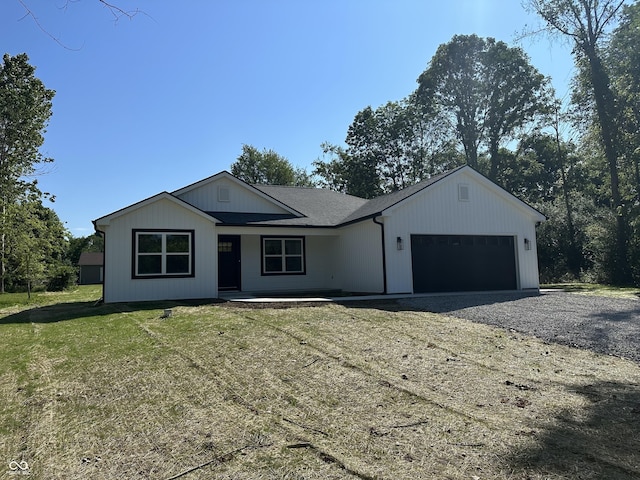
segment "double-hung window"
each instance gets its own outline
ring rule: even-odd
[[[301,274],[305,274],[305,252],[304,237],[262,237],[262,274],[265,275]]]
[[[133,230],[133,254],[132,277],[137,278],[180,277],[194,276],[194,232],[190,230]]]

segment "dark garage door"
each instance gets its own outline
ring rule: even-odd
[[[515,259],[514,237],[508,236],[457,235],[411,235],[413,285],[415,293],[462,291],[512,290],[517,288]]]

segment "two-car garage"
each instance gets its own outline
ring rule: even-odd
[[[468,291],[507,290],[517,289],[516,258],[514,236],[480,235],[411,235],[411,256],[413,276],[413,293]]]

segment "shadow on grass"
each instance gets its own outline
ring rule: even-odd
[[[514,471],[530,474],[534,472],[566,478],[621,480],[640,478],[640,437],[637,433],[640,429],[640,385],[607,382],[566,388],[586,398],[588,405],[581,411],[565,411],[549,421],[550,425],[543,431],[521,432],[536,437],[535,447],[518,451],[503,460],[508,468]]]
[[[220,301],[216,299],[202,299],[200,300],[178,301],[145,302],[102,304],[94,301],[86,302],[70,302],[34,307],[0,318],[0,324],[45,323],[53,323],[91,317],[105,316],[120,313],[168,309],[180,306],[198,306],[212,304]]]

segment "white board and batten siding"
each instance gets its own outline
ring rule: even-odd
[[[320,290],[333,290],[340,289],[340,270],[339,259],[336,254],[339,239],[335,234],[331,235],[304,235],[305,255],[305,274],[277,275],[262,275],[261,240],[261,235],[241,235],[241,255],[242,261],[241,268],[242,290],[250,292],[292,292]],[[279,235],[286,236],[294,232],[280,228]]]
[[[251,188],[245,184],[240,184],[237,180],[228,175],[220,175],[213,179],[200,185],[174,192],[175,196],[188,203],[204,211],[211,212],[241,212],[264,213],[289,213],[286,209],[279,206],[261,192]]]
[[[340,269],[341,289],[348,292],[371,293],[382,293],[384,288],[381,226],[375,223],[370,218],[358,223],[340,228],[340,238],[336,254],[340,261],[339,265]]]
[[[212,221],[170,200],[162,198],[111,219],[103,225],[97,224],[98,228],[105,232],[105,276],[104,281],[105,303],[116,302],[181,299],[212,298],[217,296],[217,247],[214,243],[215,235],[215,225]],[[133,279],[131,266],[133,255],[132,231],[146,229],[194,230],[195,276],[184,278],[161,278]]]
[[[535,224],[544,220],[544,216],[498,187],[476,172],[466,169],[456,173],[418,193],[384,212],[387,258],[388,293],[413,293],[411,246],[411,235],[497,235],[514,237],[518,289],[535,289],[539,287]],[[398,250],[396,244],[397,237],[401,237],[404,249]],[[530,249],[525,249],[524,239],[529,241]]]
[[[254,227],[217,227],[217,235],[241,235],[241,282],[243,291],[252,292],[319,290],[341,290],[351,292],[382,293],[384,289],[381,228],[369,218],[361,222],[336,229],[308,228],[285,228],[265,227],[258,229]],[[262,259],[260,242],[263,235],[274,236],[299,236],[305,238],[305,257],[306,267],[304,275],[262,275],[261,266]]]

